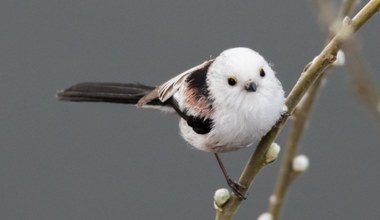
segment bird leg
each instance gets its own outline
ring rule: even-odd
[[[246,198],[243,191],[246,187],[242,185],[238,182],[235,181],[230,178],[219,156],[216,152],[215,154],[214,154],[216,158],[224,176],[227,182],[227,183],[232,190],[240,199],[244,199],[245,200]]]

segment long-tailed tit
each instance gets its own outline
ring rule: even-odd
[[[203,151],[214,153],[226,179],[228,184],[239,198],[245,198],[242,192],[243,186],[229,178],[227,173],[217,153],[227,152],[241,149],[256,143],[265,135],[281,116],[284,103],[284,92],[281,84],[268,62],[258,53],[248,48],[238,48],[227,49],[214,59],[209,60],[184,72],[162,84],[156,87],[139,84],[109,83],[102,83],[94,82],[77,84],[58,93],[59,100],[72,101],[107,102],[116,103],[135,104],[139,107],[151,107],[174,112],[180,116],[179,126],[183,138],[194,147]]]

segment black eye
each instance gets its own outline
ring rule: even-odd
[[[263,68],[260,70],[260,76],[263,77],[266,75],[266,74]]]
[[[236,79],[232,77],[229,77],[228,79],[228,83],[230,86],[234,86],[236,83]]]

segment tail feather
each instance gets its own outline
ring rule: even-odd
[[[155,87],[147,86],[142,84],[112,83],[85,82],[87,83],[80,83],[72,86],[64,90],[58,91],[57,96],[59,100],[67,101],[82,102],[108,102],[113,103],[136,104],[144,96],[156,88]],[[154,105],[163,105],[158,99],[150,102],[147,104]]]

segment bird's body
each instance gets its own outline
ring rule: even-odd
[[[284,103],[284,92],[280,83],[271,67],[259,53],[247,48],[233,48],[224,51],[213,60],[209,60],[182,73],[159,86],[153,87],[137,84],[103,83],[80,83],[58,93],[60,100],[77,101],[113,102],[119,103],[136,104],[140,107],[152,107],[175,112],[180,116],[179,125],[181,134],[186,141],[199,150],[215,153],[234,151],[248,146],[259,141],[280,118]]]

